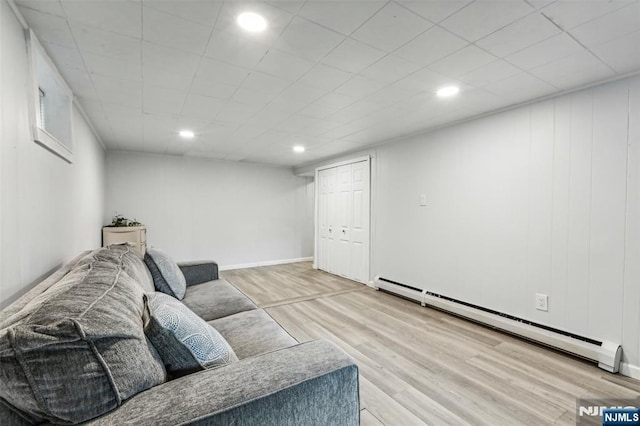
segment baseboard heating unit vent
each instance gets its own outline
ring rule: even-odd
[[[607,341],[601,341],[577,335],[526,320],[450,298],[444,296],[378,276],[375,276],[374,287],[420,302],[422,306],[428,305],[483,324],[517,335],[596,362],[600,368],[616,374],[619,370],[622,348],[619,344]]]

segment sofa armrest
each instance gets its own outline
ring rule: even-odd
[[[185,277],[186,285],[189,286],[213,280],[219,279],[218,266],[215,261],[193,261],[189,262],[181,262],[177,264]]]
[[[132,424],[139,425],[153,424],[158,425],[270,425],[359,425],[359,406],[358,369],[352,358],[331,343],[319,340],[303,343],[295,346],[239,361],[224,367],[191,374],[155,387],[139,394],[127,401],[119,408],[89,423],[94,425]]]

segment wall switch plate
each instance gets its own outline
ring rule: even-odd
[[[535,299],[536,309],[539,310],[544,311],[548,311],[548,296],[544,294],[537,294],[535,295]]]
[[[420,194],[419,199],[419,205],[421,206],[425,206],[427,205],[427,201],[426,196],[425,194]]]

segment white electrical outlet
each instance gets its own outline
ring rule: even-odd
[[[420,194],[419,199],[419,205],[422,206],[426,206],[427,204],[427,199],[425,194]]]
[[[539,310],[544,311],[548,311],[548,296],[544,294],[536,294],[535,297],[536,309]]]

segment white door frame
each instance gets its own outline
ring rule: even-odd
[[[370,285],[371,273],[371,259],[372,223],[371,219],[372,191],[372,182],[371,155],[366,155],[368,156],[359,157],[325,165],[316,168],[314,175],[314,183],[315,187],[314,192],[315,203],[314,210],[314,255],[313,268],[318,270],[317,259],[319,251],[319,227],[318,223],[319,217],[319,189],[318,185],[319,181],[319,172],[323,170],[329,169],[355,163],[366,161],[369,174],[369,230],[369,246],[367,252],[367,270],[368,275],[367,282],[362,282],[365,284]]]

